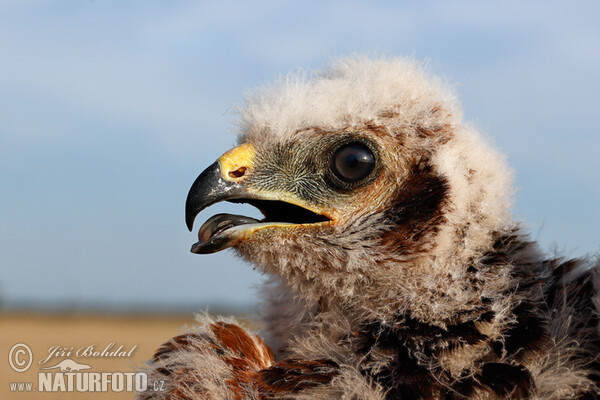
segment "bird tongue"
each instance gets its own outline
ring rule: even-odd
[[[194,244],[192,248],[192,252],[197,253],[204,253],[204,251],[208,250],[217,245],[223,240],[219,240],[219,234],[230,228],[241,225],[258,223],[259,220],[245,216],[229,214],[217,214],[210,218],[203,224],[198,233],[198,243]]]

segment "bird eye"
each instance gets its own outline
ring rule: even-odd
[[[359,142],[352,142],[341,147],[334,152],[331,170],[337,178],[346,183],[356,183],[368,177],[375,166],[375,157],[371,149],[364,144]]]

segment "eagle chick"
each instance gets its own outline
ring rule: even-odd
[[[216,214],[202,225],[192,252],[205,254],[231,248],[267,275],[261,324],[265,341],[239,327],[236,322],[200,316],[198,327],[163,344],[149,365],[149,380],[166,380],[166,392],[143,392],[140,398],[243,399],[600,399],[598,262],[593,260],[546,258],[510,214],[511,174],[502,156],[486,145],[473,127],[463,121],[457,100],[440,82],[427,76],[417,62],[401,59],[372,59],[356,57],[338,61],[323,71],[290,75],[250,96],[240,112],[239,146],[224,154],[198,177],[192,186],[186,204],[186,221],[190,230],[199,211],[219,201],[250,203],[262,212],[264,220],[229,214]]]

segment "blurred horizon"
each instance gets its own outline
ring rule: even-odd
[[[600,251],[600,73],[600,3],[589,1],[569,4],[557,1],[453,2],[304,2],[296,4],[270,1],[251,2],[129,2],[5,1],[0,4],[0,171],[0,243],[0,311],[33,309],[178,310],[213,308],[255,310],[258,304],[256,288],[263,279],[253,267],[234,257],[230,251],[207,256],[193,255],[188,251],[197,234],[188,232],[183,219],[186,193],[198,174],[235,143],[234,109],[246,92],[298,68],[311,69],[325,67],[330,59],[360,53],[415,57],[454,86],[466,118],[506,155],[515,172],[515,215],[526,224],[543,249],[574,258]],[[259,215],[251,206],[217,205],[201,213],[198,220],[223,211]]]

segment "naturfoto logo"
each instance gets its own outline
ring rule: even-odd
[[[163,381],[154,381],[149,385],[147,374],[143,372],[94,372],[90,364],[79,362],[69,357],[95,358],[106,357],[130,357],[138,345],[128,349],[121,345],[117,347],[114,341],[105,346],[101,347],[96,344],[87,345],[80,348],[57,346],[50,347],[46,357],[38,361],[39,369],[37,387],[31,382],[10,382],[10,391],[15,392],[122,392],[163,391]],[[13,345],[9,352],[9,363],[12,369],[17,372],[23,372],[30,368],[34,357],[30,347],[23,343]]]

